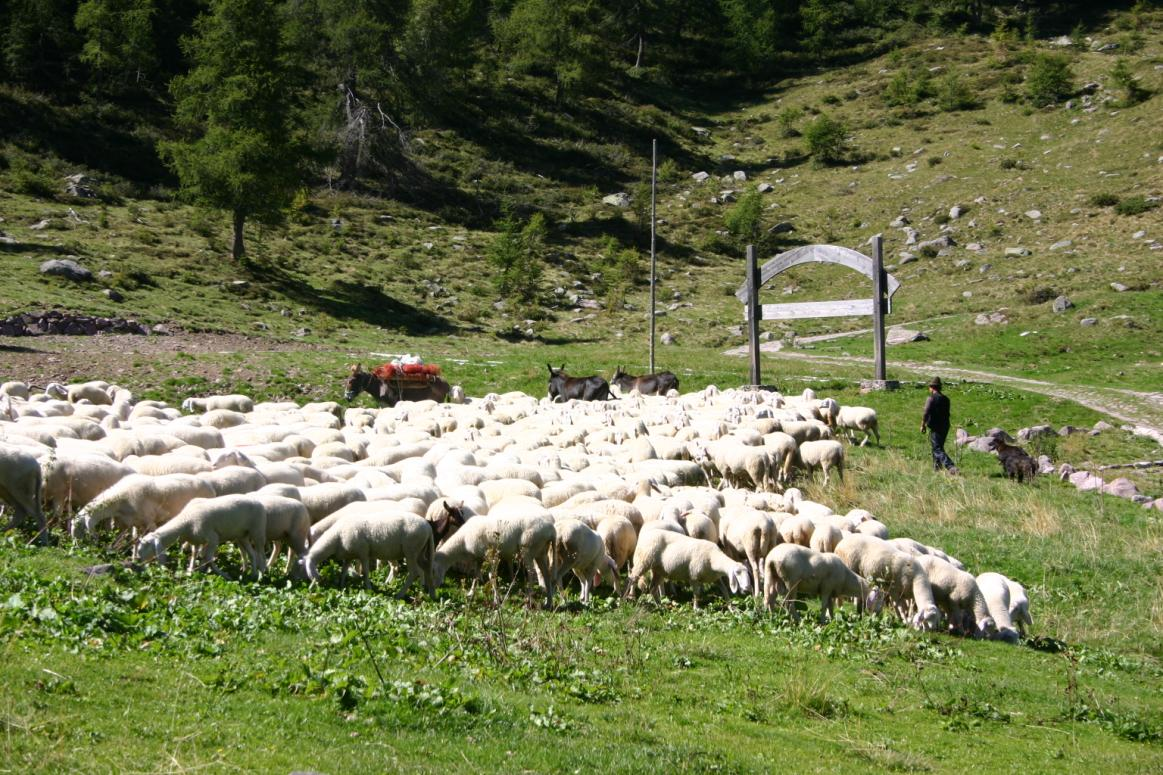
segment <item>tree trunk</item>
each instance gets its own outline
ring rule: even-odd
[[[244,242],[244,228],[245,216],[242,211],[236,210],[233,214],[233,230],[232,253],[233,259],[237,261],[244,257],[245,253]]]
[[[638,47],[636,60],[633,68],[636,70],[640,68],[643,56],[644,44],[644,36],[639,32],[638,41]]]

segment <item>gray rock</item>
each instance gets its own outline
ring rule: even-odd
[[[729,326],[727,330],[729,335],[738,337],[743,335],[743,330],[742,326]]]
[[[696,126],[692,126],[691,129],[695,135],[702,138],[707,138],[711,136],[711,132],[708,128]]]
[[[729,203],[737,201],[737,192],[733,190],[722,190],[719,195],[719,201],[723,203]]]
[[[942,249],[957,245],[951,236],[946,234],[931,240],[920,242],[916,244],[916,250],[923,253],[927,250],[932,250],[938,252]]]
[[[1128,286],[1118,282],[1111,282],[1110,287],[1115,291],[1121,293],[1129,290]]]
[[[981,436],[973,439],[967,443],[966,448],[975,451],[985,453],[991,453],[990,445],[991,441],[988,436]]]
[[[904,230],[906,238],[905,245],[912,245],[916,244],[918,237],[918,232],[914,229],[910,227],[906,227]]]
[[[1039,220],[1042,218],[1042,214],[1040,210],[1035,209],[1031,209],[1024,213],[1027,217],[1033,220]]]
[[[959,219],[963,213],[963,208],[959,205],[955,205],[951,207],[948,213],[950,219],[953,220]]]
[[[1058,431],[1058,435],[1064,437],[1077,433],[1083,432],[1082,429],[1076,427],[1068,424],[1061,427]]]
[[[998,311],[991,313],[982,313],[976,316],[974,321],[976,325],[1009,324],[1008,316],[1002,311]]]
[[[966,250],[974,252],[981,252],[985,250],[984,246],[980,243],[974,242],[966,245]]]
[[[620,208],[628,208],[630,205],[630,196],[625,192],[620,192],[603,197],[602,203]]]
[[[102,289],[102,293],[112,302],[117,303],[124,301],[124,298],[122,294],[116,290],[111,288]]]
[[[1114,430],[1114,426],[1109,423],[1105,421],[1100,420],[1093,425],[1093,430],[1097,432],[1102,432]]]
[[[920,341],[928,341],[929,337],[922,332],[899,327],[892,327],[886,333],[886,344],[895,345]]]
[[[151,334],[162,336],[166,336],[171,335],[171,330],[164,324],[159,323],[152,326],[149,330]]]
[[[1107,494],[1129,499],[1140,493],[1135,484],[1130,480],[1124,477],[1120,477],[1106,484],[1102,487],[1102,491]]]
[[[954,444],[957,446],[964,446],[971,442],[974,439],[962,428],[957,428],[955,432]]]
[[[1031,251],[1025,247],[1010,247],[1005,249],[1004,254],[1007,257],[1025,257],[1031,255]]]
[[[917,261],[918,260],[917,256],[912,253],[902,251],[899,255],[899,265],[903,266]]]
[[[1063,250],[1072,246],[1072,240],[1068,239],[1064,239],[1054,243],[1050,247],[1051,251]]]
[[[692,177],[695,182],[702,183],[711,177],[708,172],[703,171],[693,173]]]
[[[1153,508],[1160,511],[1163,511],[1163,498],[1159,498],[1148,504],[1145,504],[1145,507],[1149,508]]]
[[[909,219],[904,215],[900,215],[892,221],[889,225],[890,228],[902,228],[906,226],[910,223]]]
[[[767,193],[773,191],[773,186],[767,183],[759,183],[756,188],[757,192],[761,194]]]
[[[1063,481],[1066,481],[1070,476],[1076,472],[1076,470],[1070,463],[1063,463],[1058,469],[1058,478]]]
[[[676,342],[676,338],[671,332],[665,332],[661,335],[660,340],[663,345],[674,345]]]
[[[1089,327],[1097,325],[1098,319],[1091,317],[1080,319],[1080,325],[1085,327]]]
[[[780,234],[793,232],[795,229],[794,225],[786,221],[777,223],[768,229],[768,234]]]
[[[78,173],[73,175],[66,177],[65,191],[70,195],[83,198],[94,198],[96,194],[93,188],[93,183],[92,179],[82,173]]]
[[[37,231],[47,229],[51,222],[51,219],[46,218],[33,224],[28,227],[31,230],[35,230]]]
[[[735,181],[744,182],[747,180],[747,175],[745,171],[741,170],[734,171],[732,176]]]
[[[72,259],[52,259],[41,264],[39,268],[40,273],[51,275],[60,276],[73,281],[84,282],[90,281],[94,278],[92,272]]]
[[[1057,313],[1061,313],[1075,306],[1069,298],[1064,295],[1059,295],[1052,303],[1053,312]]]
[[[1081,492],[1100,490],[1103,486],[1103,480],[1087,471],[1077,471],[1069,476],[1067,480]]]
[[[988,430],[985,435],[987,437],[999,438],[1008,444],[1012,444],[1015,443],[1015,439],[1011,436],[1003,429],[999,427],[993,427]]]
[[[1017,440],[1024,442],[1043,437],[1053,436],[1057,435],[1053,428],[1049,425],[1039,425],[1021,429],[1017,432]]]
[[[992,263],[984,263],[979,269],[980,273],[984,274],[988,272],[992,269]]]
[[[1055,473],[1055,468],[1053,463],[1049,457],[1045,455],[1042,455],[1037,458],[1038,472],[1044,475],[1049,475]]]

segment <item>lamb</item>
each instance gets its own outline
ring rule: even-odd
[[[994,619],[997,629],[996,637],[1008,643],[1016,644],[1019,640],[1019,635],[1011,616],[1010,580],[1002,574],[991,572],[987,572],[978,575],[976,579],[978,587],[985,599],[990,616]]]
[[[852,571],[835,554],[824,554],[796,544],[782,544],[772,549],[765,559],[765,605],[768,611],[773,610],[779,597],[783,597],[786,610],[794,622],[800,619],[794,603],[803,595],[821,598],[821,623],[832,619],[834,599],[838,597],[853,597],[857,599],[857,611],[862,614],[866,606],[871,610],[877,610],[881,597],[863,578]]]
[[[844,431],[851,442],[855,443],[855,435],[857,431],[864,432],[864,437],[859,446],[864,446],[875,435],[877,446],[882,445],[879,435],[877,414],[875,410],[867,407],[851,406],[844,406],[839,408],[836,418],[836,426]]]
[[[201,547],[201,566],[221,575],[216,562],[217,547],[224,541],[235,543],[248,558],[252,570],[258,575],[266,573],[266,562],[262,553],[266,542],[266,512],[261,501],[257,497],[242,495],[229,495],[220,497],[193,499],[175,516],[160,527],[143,536],[138,543],[138,555],[143,563],[155,558],[163,565],[167,562],[166,549],[180,540]]]
[[[689,583],[693,586],[694,606],[698,608],[702,585],[727,579],[732,593],[748,593],[752,587],[747,565],[735,561],[710,542],[666,531],[644,531],[639,537],[627,587],[630,591],[649,573],[651,577],[649,586],[656,601],[661,602],[661,584],[669,580]]]
[[[832,440],[819,440],[817,441],[804,441],[798,446],[795,457],[795,464],[811,473],[817,468],[823,470],[823,484],[827,486],[829,479],[829,471],[835,469],[839,477],[843,480],[844,452],[843,447],[839,442]]]
[[[941,559],[928,555],[924,555],[916,559],[928,576],[937,605],[946,614],[951,631],[981,637],[991,637],[997,633],[997,624],[990,614],[987,603],[973,575],[957,569]]]
[[[360,560],[364,586],[371,588],[369,575],[373,559],[390,563],[406,562],[409,571],[398,597],[405,597],[414,580],[420,577],[429,596],[434,597],[436,585],[433,572],[434,538],[431,526],[424,518],[413,514],[385,509],[383,502],[371,503],[354,503],[344,508],[347,513],[334,527],[322,536],[308,551],[305,563],[307,575],[314,581],[320,580],[319,567],[328,560],[334,558],[345,564],[352,560]]]
[[[727,555],[739,561],[746,561],[754,581],[754,596],[758,598],[761,593],[763,563],[766,556],[779,542],[779,534],[774,520],[764,512],[746,507],[730,507],[722,511],[719,526],[720,544]]]
[[[1027,479],[1032,481],[1037,473],[1038,467],[1036,462],[1020,446],[1010,445],[999,435],[992,435],[989,441],[989,449],[997,454],[1006,476],[1021,483]]]
[[[45,528],[45,516],[41,506],[43,485],[41,465],[37,457],[25,448],[0,442],[0,501],[8,504],[14,512],[7,529],[20,528],[30,516],[35,520],[38,534],[42,539],[46,537]]]
[[[572,571],[581,584],[580,600],[584,604],[589,601],[591,587],[599,583],[603,573],[613,573],[616,580],[617,564],[606,552],[602,536],[577,519],[564,519],[555,524],[556,537],[553,544],[552,563],[555,584],[559,586],[567,573]]]
[[[134,530],[139,534],[151,531],[176,515],[194,498],[213,498],[216,494],[211,486],[197,477],[185,474],[152,477],[140,474],[130,474],[99,495],[78,512],[73,521],[71,532],[74,539],[80,539],[93,534],[100,525],[112,521],[118,528]]]
[[[549,563],[549,550],[557,534],[551,519],[538,517],[501,517],[488,515],[470,519],[437,550],[433,564],[434,584],[440,586],[449,567],[455,564],[468,563],[480,569],[485,561],[494,558],[501,561],[520,561],[526,569],[531,586],[539,574],[543,580],[546,594],[546,607],[552,607],[554,582]],[[494,602],[499,604],[499,590],[494,583]]]

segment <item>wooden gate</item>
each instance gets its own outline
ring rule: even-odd
[[[745,316],[749,329],[749,348],[752,384],[760,384],[758,328],[759,319],[770,320],[869,315],[873,316],[875,380],[886,380],[884,315],[891,311],[891,297],[899,288],[900,282],[883,270],[881,235],[872,237],[873,257],[842,246],[816,244],[798,247],[778,255],[758,268],[753,245],[747,247],[747,281],[736,291],[736,295],[745,305]],[[829,263],[848,267],[868,277],[873,285],[871,298],[864,299],[758,305],[759,289],[774,277],[793,267],[809,263]]]

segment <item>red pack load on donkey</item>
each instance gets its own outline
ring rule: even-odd
[[[351,366],[351,375],[345,384],[345,396],[350,402],[360,391],[370,393],[381,405],[394,406],[398,400],[433,400],[443,403],[451,387],[442,377],[440,368],[435,364],[425,364],[418,356],[406,355],[387,363],[382,364],[366,372],[359,363]]]

